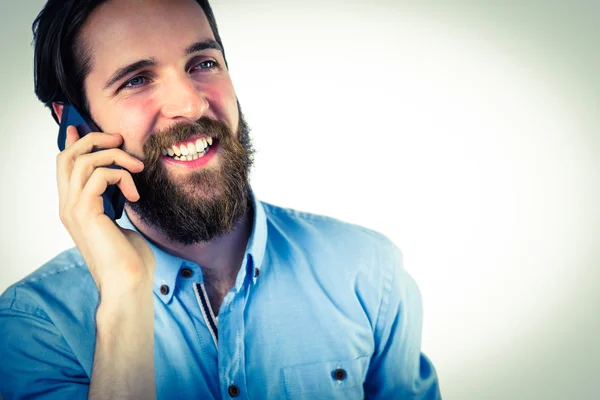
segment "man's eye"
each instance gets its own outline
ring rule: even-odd
[[[195,68],[206,69],[212,69],[217,67],[218,65],[218,63],[216,61],[212,60],[206,60],[197,64]]]
[[[142,76],[137,76],[127,81],[123,86],[123,88],[129,88],[129,89],[138,87],[145,83],[146,79],[146,77]]]

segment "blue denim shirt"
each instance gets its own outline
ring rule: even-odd
[[[328,218],[278,207],[260,202],[253,196],[254,217],[252,233],[234,286],[224,299],[218,316],[213,315],[205,291],[201,266],[174,256],[152,246],[157,263],[154,285],[155,341],[154,358],[158,398],[247,399],[440,399],[437,377],[431,362],[420,352],[422,320],[421,299],[416,284],[403,268],[401,253],[386,237],[367,229]],[[0,298],[0,392],[5,400],[35,396],[51,399],[87,398],[95,349],[95,313],[98,302],[98,292],[79,250],[71,249],[61,254],[21,281],[8,288]],[[118,222],[123,227],[136,230],[126,216]]]

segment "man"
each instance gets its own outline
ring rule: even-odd
[[[253,151],[248,130],[235,95],[213,13],[205,0],[49,0],[34,24],[36,93],[60,122],[65,104],[71,104],[90,116],[102,131],[80,137],[74,126],[68,129],[65,150],[56,157],[61,220],[78,246],[59,255],[36,272],[9,288],[0,299],[0,391],[4,399],[31,397],[54,398],[237,398],[343,399],[440,398],[437,378],[431,363],[420,353],[421,302],[417,286],[403,269],[399,249],[376,232],[327,218],[260,203],[247,182]],[[118,185],[128,202],[118,225],[105,215],[101,194],[110,184]]]

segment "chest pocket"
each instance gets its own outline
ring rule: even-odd
[[[283,368],[284,380],[288,400],[312,399],[364,399],[363,384],[367,373],[369,357],[365,356],[354,360],[323,362],[291,366]]]

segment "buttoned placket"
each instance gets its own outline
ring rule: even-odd
[[[205,311],[198,296],[198,286],[204,285],[203,274],[200,266],[194,263],[185,261],[179,271],[178,282],[180,286],[179,294],[179,298],[185,306],[190,316],[196,332],[201,353],[206,357],[205,362],[214,357],[215,364],[215,368],[218,368],[218,350],[215,338],[208,339],[206,333],[210,331],[212,337],[212,331],[210,325],[210,321],[205,314]],[[208,308],[211,307],[207,304]]]
[[[234,398],[248,399],[247,380],[245,366],[245,330],[244,311],[249,293],[252,288],[253,269],[251,256],[247,254],[240,269],[234,288],[224,297],[219,316],[219,341],[220,345],[218,354],[219,374],[222,400]]]

